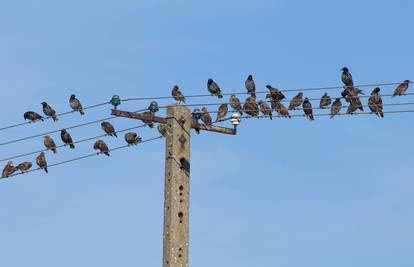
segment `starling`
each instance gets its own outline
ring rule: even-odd
[[[331,99],[329,95],[327,94],[329,93],[325,93],[322,97],[320,101],[320,108],[325,109],[323,108],[327,108],[329,107],[331,103]]]
[[[29,170],[32,166],[32,162],[22,162],[24,163],[20,163],[16,168],[16,169],[22,171],[20,172],[25,172]]]
[[[133,132],[129,132],[125,134],[125,141],[126,141],[128,145],[136,145],[142,142],[141,136],[140,138],[137,134],[138,133]]]
[[[93,148],[96,150],[100,150],[100,153],[104,153],[105,155],[110,156],[109,151],[109,149],[106,143],[102,140],[97,140],[94,145]]]
[[[340,98],[336,98],[336,99],[333,103],[331,107],[331,118],[330,116],[331,120],[335,115],[339,113],[342,107],[342,104]]]
[[[196,132],[196,134],[200,134],[200,129],[201,131],[200,125],[197,118],[193,117],[192,118],[192,124],[196,125],[195,126],[194,129]]]
[[[271,107],[278,113],[278,117],[286,117],[291,118],[291,117],[287,109],[280,101],[276,100],[272,100],[271,103]]]
[[[243,106],[243,109],[245,113],[253,117],[258,117],[259,113],[259,108],[257,103],[256,102],[256,98],[252,96],[249,96],[246,100]]]
[[[221,104],[219,107],[217,114],[216,122],[221,121],[223,119],[224,119],[228,112],[228,107],[227,103],[223,103],[225,104]]]
[[[48,117],[52,117],[53,121],[58,121],[58,118],[57,118],[55,110],[49,105],[45,102],[40,103],[42,104],[43,108],[43,113]]]
[[[349,86],[353,87],[353,79],[351,73],[350,73],[348,68],[346,67],[345,67],[340,70],[342,70],[342,74],[341,78],[343,83],[344,83],[344,85],[348,87]]]
[[[234,94],[230,96],[230,105],[233,109],[235,111],[239,112],[241,116],[242,114],[243,116],[242,107],[240,101],[236,96],[236,94],[235,96]]]
[[[246,80],[245,82],[245,86],[247,90],[248,93],[250,93],[252,97],[256,98],[255,91],[256,91],[255,84],[254,80],[253,79],[252,75],[249,75]]]
[[[201,120],[207,125],[211,125],[212,123],[212,119],[206,107],[204,107],[201,109],[202,113]]]
[[[289,110],[296,110],[294,109],[298,107],[301,106],[303,99],[302,101],[303,95],[303,94],[304,93],[300,92],[294,97],[293,97],[289,105]]]
[[[101,127],[107,135],[117,137],[117,135],[113,125],[110,123],[105,121],[101,123]]]
[[[166,137],[167,133],[167,128],[166,124],[159,123],[157,126],[158,132],[164,137]]]
[[[284,94],[279,90],[278,89],[273,87],[270,85],[266,85],[266,87],[269,91],[269,92],[266,96],[266,98],[270,98],[271,100],[275,100],[280,101],[286,98]]]
[[[349,95],[345,98],[349,105],[347,110],[347,114],[352,114],[358,109],[362,111],[364,111],[364,109],[361,101],[358,95]]]
[[[272,121],[272,110],[266,102],[262,100],[261,99],[258,103],[259,107],[260,107],[260,111],[266,116],[268,116]]]
[[[36,162],[40,169],[42,169],[47,173],[48,173],[47,162],[45,157],[45,153],[43,152],[41,152],[36,159]]]
[[[351,86],[347,87],[341,92],[341,94],[345,99],[348,96],[354,96],[359,94],[363,94],[364,95],[363,91],[361,89]]]
[[[375,113],[377,116],[384,117],[383,108],[382,98],[380,94],[380,89],[381,88],[377,87],[372,91],[371,95],[368,100],[368,105],[372,113]]]
[[[146,111],[141,114],[146,116],[147,118],[148,116],[148,119],[144,119],[143,122],[148,126],[151,128],[155,127],[154,126],[153,119],[151,118],[155,115],[153,113],[149,111]]]
[[[72,96],[71,94],[69,101],[70,105],[74,112],[79,111],[81,115],[84,115],[85,114],[83,110],[83,108],[80,102],[76,97],[74,94]]]
[[[310,120],[314,120],[313,112],[312,108],[312,104],[311,103],[307,97],[306,96],[304,101],[303,102],[303,106],[302,104],[303,110],[304,112],[306,117]]]
[[[16,170],[12,161],[8,161],[6,165],[3,170],[2,174],[2,178],[6,178],[13,174]]]
[[[216,82],[215,82],[210,78],[209,80],[208,78],[207,85],[208,91],[213,95],[218,96],[218,98],[223,98],[220,87],[218,86]]]
[[[27,111],[29,112],[24,113],[24,119],[27,120],[31,120],[29,121],[34,122],[38,120],[44,121],[43,117],[37,113],[32,111]]]
[[[67,131],[66,129],[62,129],[61,132],[61,138],[65,145],[69,145],[71,149],[74,149],[75,147],[71,136]]]
[[[397,86],[397,88],[395,89],[393,94],[392,97],[404,95],[406,95],[406,92],[409,86],[409,84],[412,82],[409,80],[405,80],[404,82]]]
[[[49,135],[45,135],[47,136],[44,136],[44,143],[45,147],[49,150],[49,149],[53,151],[53,153],[57,153],[56,145],[53,139]]]
[[[172,91],[172,96],[177,102],[178,100],[180,104],[181,102],[185,103],[185,98],[181,92],[178,86],[176,85],[174,85]]]

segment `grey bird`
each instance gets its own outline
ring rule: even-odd
[[[217,96],[219,98],[223,98],[222,93],[221,95],[221,90],[217,83],[213,81],[214,80],[210,78],[209,80],[208,78],[207,85],[208,91],[213,95]]]
[[[22,162],[24,163],[20,163],[17,167],[16,165],[16,170],[19,170],[24,173],[25,172],[29,170],[32,166],[32,162]]]
[[[160,134],[164,137],[166,137],[167,133],[167,128],[166,124],[159,123],[157,126],[157,129]]]
[[[278,89],[273,87],[270,85],[266,85],[266,87],[269,91],[269,92],[266,96],[266,98],[270,98],[271,100],[275,100],[280,101],[286,98],[284,94]]]
[[[329,93],[324,93],[324,94],[321,99],[320,101],[320,105],[319,107],[323,109],[326,108],[328,108],[331,104],[331,99],[329,95],[327,94]]]
[[[71,135],[68,133],[66,129],[62,129],[61,132],[61,139],[65,145],[69,145],[70,148],[73,149],[75,148]]]
[[[268,116],[272,121],[272,109],[270,107],[265,101],[261,100],[258,102],[259,108],[260,106],[260,111],[266,116]]]
[[[103,130],[107,135],[117,137],[117,135],[113,125],[110,123],[106,121],[105,121],[101,123],[101,127]]]
[[[34,122],[38,120],[44,121],[44,118],[42,116],[37,113],[33,111],[29,111],[25,113],[24,114],[24,119],[26,120],[30,120],[28,121]]]
[[[47,136],[44,136],[44,144],[47,149],[53,151],[53,153],[57,153],[57,150],[56,145],[53,139],[49,135],[45,135]]]
[[[177,85],[174,85],[172,91],[172,97],[177,101],[180,103],[185,103],[185,98],[184,96]]]
[[[81,115],[83,115],[85,114],[81,103],[76,97],[73,93],[70,97],[69,101],[70,105],[74,112],[75,111],[79,111]]]
[[[58,121],[58,117],[56,115],[56,111],[46,102],[42,102],[43,112],[47,117],[51,117],[55,122]]]
[[[304,93],[300,92],[294,97],[293,97],[289,105],[289,110],[294,110],[298,107],[301,106],[303,99],[303,94]]]
[[[127,133],[126,133],[124,138],[128,145],[136,145],[142,142],[141,136],[140,138],[137,133],[133,132],[129,132]]]
[[[345,86],[353,86],[353,78],[347,67],[345,67],[341,69],[342,71],[341,79]]]
[[[243,104],[243,109],[245,113],[253,117],[258,117],[259,113],[259,108],[257,103],[256,102],[256,98],[252,96],[249,96],[245,101],[244,106]]]
[[[409,84],[412,82],[409,80],[405,80],[404,82],[397,86],[393,93],[392,97],[404,95],[406,95],[406,91],[408,90]]]
[[[271,103],[271,107],[278,113],[278,117],[292,118],[291,117],[289,113],[288,110],[280,101],[276,100],[272,100]]]
[[[242,107],[240,101],[236,96],[237,95],[232,94],[230,97],[230,105],[233,109],[235,111],[239,112],[241,116],[242,114],[243,116]]]
[[[380,89],[381,88],[377,87],[372,91],[371,95],[368,100],[368,105],[372,113],[376,114],[378,116],[383,118],[384,116],[383,109],[383,105],[382,98],[380,93]]]
[[[255,82],[254,81],[252,75],[248,75],[248,76],[245,82],[245,87],[246,87],[248,94],[249,92],[251,96],[256,98],[255,92],[256,92]]]
[[[201,120],[205,123],[203,124],[210,125],[212,124],[212,119],[206,107],[204,107],[200,110],[202,111]]]
[[[102,140],[97,140],[94,145],[93,147],[95,150],[99,150],[101,154],[102,153],[106,155],[109,156],[110,156],[109,151],[109,149],[106,143]]]
[[[41,152],[36,159],[36,162],[40,169],[42,169],[47,173],[48,173],[48,169],[47,162],[45,157],[45,153],[43,152]]]
[[[333,103],[331,107],[331,114],[330,118],[332,119],[333,117],[339,113],[342,107],[342,104],[340,98],[336,98],[336,99]]]
[[[307,97],[306,96],[304,101],[303,102],[303,106],[302,104],[303,110],[304,112],[306,117],[310,120],[314,120],[313,112],[312,108],[312,104],[311,103]]]
[[[228,112],[228,107],[227,103],[223,103],[225,104],[221,104],[219,107],[217,114],[216,122],[220,121],[225,118]]]
[[[4,178],[8,177],[13,174],[16,170],[16,169],[12,161],[8,161],[6,165],[3,170],[2,174],[2,178]]]

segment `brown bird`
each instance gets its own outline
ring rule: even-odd
[[[128,145],[136,145],[142,142],[141,136],[140,138],[137,133],[133,132],[129,132],[127,133],[126,133],[124,138]]]
[[[48,173],[47,160],[46,162],[45,153],[43,152],[41,152],[36,159],[36,162],[40,169],[42,169],[47,173]]]
[[[256,98],[255,91],[256,91],[255,84],[254,80],[253,79],[252,75],[248,75],[248,76],[245,82],[245,86],[247,90],[247,92],[251,94],[252,97]]]
[[[208,91],[213,95],[218,96],[218,98],[223,98],[222,93],[221,95],[221,90],[217,83],[213,81],[214,80],[210,78],[209,80],[208,78],[207,85]]]
[[[12,161],[8,161],[6,165],[3,170],[2,174],[2,178],[6,178],[13,174],[16,170]]]
[[[70,105],[74,112],[75,111],[79,111],[81,115],[83,115],[85,114],[83,110],[83,108],[81,103],[76,97],[73,93],[70,97],[69,101]]]
[[[230,96],[230,105],[233,109],[235,111],[239,112],[241,116],[242,114],[243,116],[242,107],[240,101],[236,96],[236,94],[235,96],[234,94]]]
[[[223,103],[225,104],[221,104],[219,107],[217,114],[216,122],[220,121],[225,118],[228,112],[228,107],[227,103]]]
[[[167,128],[166,124],[159,123],[157,126],[158,132],[164,137],[166,137],[167,133]]]
[[[106,143],[102,140],[97,140],[94,145],[93,148],[96,150],[100,150],[100,153],[102,153],[108,156],[110,156],[109,151],[109,149]]]
[[[54,152],[52,153],[57,153],[57,150],[56,145],[53,139],[48,135],[44,136],[44,145],[48,150],[52,150]]]
[[[29,112],[24,113],[24,119],[27,120],[31,120],[29,121],[34,122],[38,120],[44,121],[43,117],[37,113],[32,111],[27,111]]]
[[[397,88],[395,89],[393,94],[392,97],[404,95],[406,95],[406,92],[409,86],[409,84],[412,82],[409,80],[405,80],[404,82],[397,86]]]
[[[20,163],[16,168],[18,170],[19,170],[24,173],[25,172],[29,170],[32,166],[32,162],[22,162],[24,163]]]
[[[347,67],[345,67],[341,69],[342,71],[342,75],[341,77],[342,81],[345,85],[346,86],[353,86],[353,78]]]
[[[349,86],[345,88],[341,93],[341,94],[346,100],[347,96],[358,96],[358,94],[362,94],[364,95],[363,91],[361,89],[351,86]]]
[[[201,109],[202,113],[201,120],[207,125],[211,125],[212,123],[212,119],[206,107],[204,107]]]
[[[311,103],[307,97],[306,96],[304,101],[303,102],[303,106],[302,104],[303,110],[304,112],[306,117],[310,120],[314,120],[313,112],[312,108],[312,104]]]
[[[289,105],[289,110],[294,110],[298,107],[301,106],[303,99],[303,94],[304,93],[300,92],[294,97],[293,97]]]
[[[333,103],[331,107],[331,117],[330,117],[331,119],[340,112],[341,108],[342,108],[342,104],[340,98],[336,98],[336,99]]]
[[[107,135],[117,137],[117,135],[113,125],[110,123],[105,121],[101,123],[101,127],[103,130]]]
[[[147,116],[148,118],[149,119],[144,119],[143,122],[148,126],[151,128],[155,127],[154,126],[153,119],[152,119],[154,115],[155,114],[149,111],[146,111],[142,113],[142,114]]]
[[[258,117],[259,113],[259,108],[257,103],[256,102],[256,98],[252,96],[249,96],[245,101],[244,106],[243,104],[243,109],[245,113],[253,117]]]
[[[327,108],[329,107],[331,103],[331,99],[329,95],[327,94],[329,93],[325,93],[322,97],[320,101],[320,108],[325,109],[323,108]]]
[[[41,103],[43,107],[43,112],[47,117],[51,117],[55,122],[59,120],[58,119],[56,115],[56,111],[48,104],[46,103],[48,102],[43,102]]]
[[[284,94],[279,90],[278,89],[273,87],[270,85],[266,85],[266,87],[269,91],[269,92],[266,96],[266,98],[270,98],[272,100],[276,100],[280,101],[286,98]]]
[[[380,89],[381,88],[377,87],[372,91],[370,98],[369,96],[368,105],[372,113],[374,113],[378,116],[383,118],[384,116],[383,109],[383,105],[382,98],[380,94]]]
[[[271,107],[278,113],[278,117],[286,117],[291,118],[291,117],[287,109],[280,101],[276,100],[272,100],[271,103]]]
[[[272,110],[266,102],[262,100],[261,99],[258,103],[259,107],[260,107],[260,111],[266,116],[268,116],[272,121]]]
[[[180,104],[182,102],[185,103],[185,98],[177,85],[174,85],[172,91],[172,96],[177,102],[178,100]]]
[[[349,104],[347,111],[347,114],[352,114],[358,109],[360,109],[362,111],[364,111],[364,109],[361,101],[358,95],[353,95],[355,96],[349,95],[346,98],[346,100]]]
[[[66,129],[62,129],[61,132],[61,138],[65,145],[69,145],[70,148],[73,149],[75,148],[71,135],[68,133]]]

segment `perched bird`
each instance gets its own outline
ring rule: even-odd
[[[278,117],[286,117],[291,118],[290,114],[289,114],[288,110],[280,101],[276,100],[272,100],[271,103],[271,107],[278,113]]]
[[[216,122],[220,121],[227,115],[228,111],[228,107],[227,103],[223,103],[225,104],[221,104],[219,107],[217,114]]]
[[[266,85],[266,87],[269,91],[269,92],[266,96],[266,98],[270,98],[271,100],[275,100],[280,101],[286,98],[284,94],[279,90],[278,89],[273,87],[270,85]]]
[[[260,107],[260,111],[266,116],[268,116],[272,121],[272,110],[266,102],[262,100],[261,99],[258,103],[259,107]]]
[[[358,96],[356,95],[360,94],[364,95],[363,91],[361,89],[351,86],[349,86],[345,88],[341,93],[342,97],[346,98],[348,96]]]
[[[384,117],[383,109],[383,105],[382,98],[380,94],[380,89],[381,88],[377,87],[372,91],[371,95],[368,100],[368,105],[372,113],[375,113],[377,116]]]
[[[202,113],[200,109],[197,108],[193,110],[192,115],[192,124],[196,125],[195,126],[194,128],[197,134],[200,134],[200,130],[201,130],[199,122],[200,118],[201,120]]]
[[[212,124],[212,119],[206,107],[204,107],[200,110],[202,111],[201,120],[205,123],[203,124],[210,125]]]
[[[345,67],[340,70],[342,70],[342,74],[341,78],[343,83],[344,83],[345,86],[353,86],[353,79],[351,73],[350,73],[348,68],[346,67]]]
[[[340,98],[336,98],[336,99],[333,103],[331,107],[331,117],[330,117],[331,119],[340,112],[341,108],[342,108],[342,104]]]
[[[237,95],[232,94],[230,97],[230,105],[233,109],[235,111],[239,112],[241,116],[242,114],[243,116],[242,107],[240,101],[236,96]]]
[[[36,159],[36,162],[40,169],[42,169],[47,173],[48,173],[47,160],[46,162],[45,153],[43,152],[41,152]]]
[[[100,150],[100,153],[102,153],[108,156],[110,156],[109,151],[109,149],[106,143],[102,140],[97,140],[94,145],[93,148],[96,150]]]
[[[185,98],[181,92],[178,86],[176,85],[174,85],[172,91],[172,96],[177,102],[178,100],[180,104],[181,102],[185,103]]]
[[[8,177],[13,174],[16,170],[16,169],[12,161],[8,161],[6,165],[3,170],[2,174],[2,178],[4,178]]]
[[[219,98],[223,98],[220,87],[218,86],[216,82],[212,81],[214,80],[210,78],[209,80],[208,78],[207,85],[208,91],[213,95],[217,96]]]
[[[298,107],[301,106],[303,99],[303,94],[304,93],[300,92],[294,97],[293,97],[289,105],[289,110],[294,110]]]
[[[62,129],[61,132],[61,138],[65,145],[69,145],[71,149],[74,149],[75,147],[71,136],[67,131],[66,129]]]
[[[245,113],[253,117],[258,117],[259,113],[259,108],[257,103],[256,102],[256,98],[252,96],[249,96],[245,101],[244,106],[243,104],[243,109]]]
[[[331,99],[329,95],[327,94],[329,93],[325,93],[322,97],[320,101],[320,108],[325,109],[323,108],[328,108],[331,103]]]
[[[29,121],[34,122],[38,120],[44,121],[43,117],[37,113],[32,111],[27,111],[29,112],[24,113],[24,119],[27,120],[31,120]]]
[[[364,109],[361,101],[358,95],[349,95],[345,98],[349,105],[347,110],[347,114],[352,114],[358,109],[362,111],[364,111]]]
[[[249,75],[246,80],[245,82],[245,86],[247,90],[247,92],[251,94],[251,96],[256,98],[255,91],[256,91],[255,84],[254,80],[253,79],[252,75]]]
[[[302,104],[303,110],[304,112],[306,117],[310,120],[314,120],[313,112],[312,108],[312,104],[311,103],[307,97],[306,96],[304,101],[303,102],[303,106]]]
[[[146,111],[142,113],[142,115],[146,115],[148,118],[149,119],[144,119],[143,122],[148,126],[151,128],[155,127],[154,126],[153,119],[152,119],[154,115],[155,114],[149,111]]]
[[[113,125],[110,123],[105,121],[101,123],[101,127],[103,130],[107,135],[117,137],[117,135]]]
[[[167,133],[167,128],[166,124],[159,123],[157,126],[158,132],[164,137],[166,137]]]
[[[40,103],[42,104],[43,108],[43,112],[46,116],[51,117],[52,117],[53,121],[58,121],[58,119],[56,115],[56,111],[49,105],[45,102]]]
[[[24,163],[20,163],[15,169],[22,171],[20,172],[25,172],[31,168],[32,166],[32,162],[22,162]]]
[[[404,95],[406,95],[406,92],[409,86],[409,84],[412,82],[409,80],[405,80],[404,82],[397,86],[397,88],[395,89],[393,94],[392,97]]]
[[[75,111],[79,111],[81,115],[83,115],[85,114],[83,110],[83,108],[81,103],[76,97],[73,93],[70,97],[69,101],[70,105],[74,112]]]
[[[125,141],[126,141],[128,145],[136,145],[142,142],[141,136],[140,138],[137,133],[133,132],[129,132],[125,134]]]
[[[47,136],[44,136],[44,144],[46,148],[51,150],[54,152],[52,153],[57,153],[56,145],[53,139],[49,135],[45,135]]]

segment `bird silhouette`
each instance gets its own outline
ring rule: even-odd
[[[65,145],[69,145],[70,148],[73,149],[75,148],[71,135],[68,133],[66,129],[62,129],[61,132],[61,138],[63,142]]]
[[[252,75],[248,75],[248,76],[245,82],[245,86],[247,90],[247,91],[251,96],[256,98],[255,92],[256,92],[255,82],[254,81]]]
[[[81,103],[76,97],[76,95],[72,94],[69,100],[70,106],[73,110],[73,111],[77,112],[77,111],[82,115],[84,115],[85,114]]]
[[[380,89],[381,88],[377,87],[372,91],[371,95],[368,100],[368,107],[370,108],[371,112],[382,118],[384,117],[383,109],[383,105],[382,98],[380,93]]]
[[[228,112],[228,107],[227,103],[223,103],[225,104],[221,104],[219,107],[217,114],[216,122],[220,121],[225,118]]]
[[[42,152],[37,156],[36,161],[36,162],[40,169],[43,169],[47,174],[48,172],[48,168],[46,159],[45,154],[46,153]]]
[[[53,153],[57,153],[57,150],[56,145],[53,139],[49,135],[45,135],[47,136],[44,136],[44,145],[47,149],[52,151]]]
[[[304,112],[306,117],[310,120],[314,120],[313,112],[312,108],[312,104],[311,103],[307,97],[306,96],[304,101],[303,102],[303,106],[302,104],[303,110]]]
[[[42,102],[43,112],[47,117],[51,117],[55,122],[58,121],[58,117],[56,115],[56,111],[46,102]]]
[[[208,78],[207,85],[208,91],[213,95],[217,96],[219,99],[223,97],[221,93],[221,90],[217,83],[213,81],[214,80],[210,78],[209,80]]]
[[[105,121],[101,123],[101,127],[103,130],[107,135],[117,137],[117,136],[114,126],[110,123],[106,121]]]

